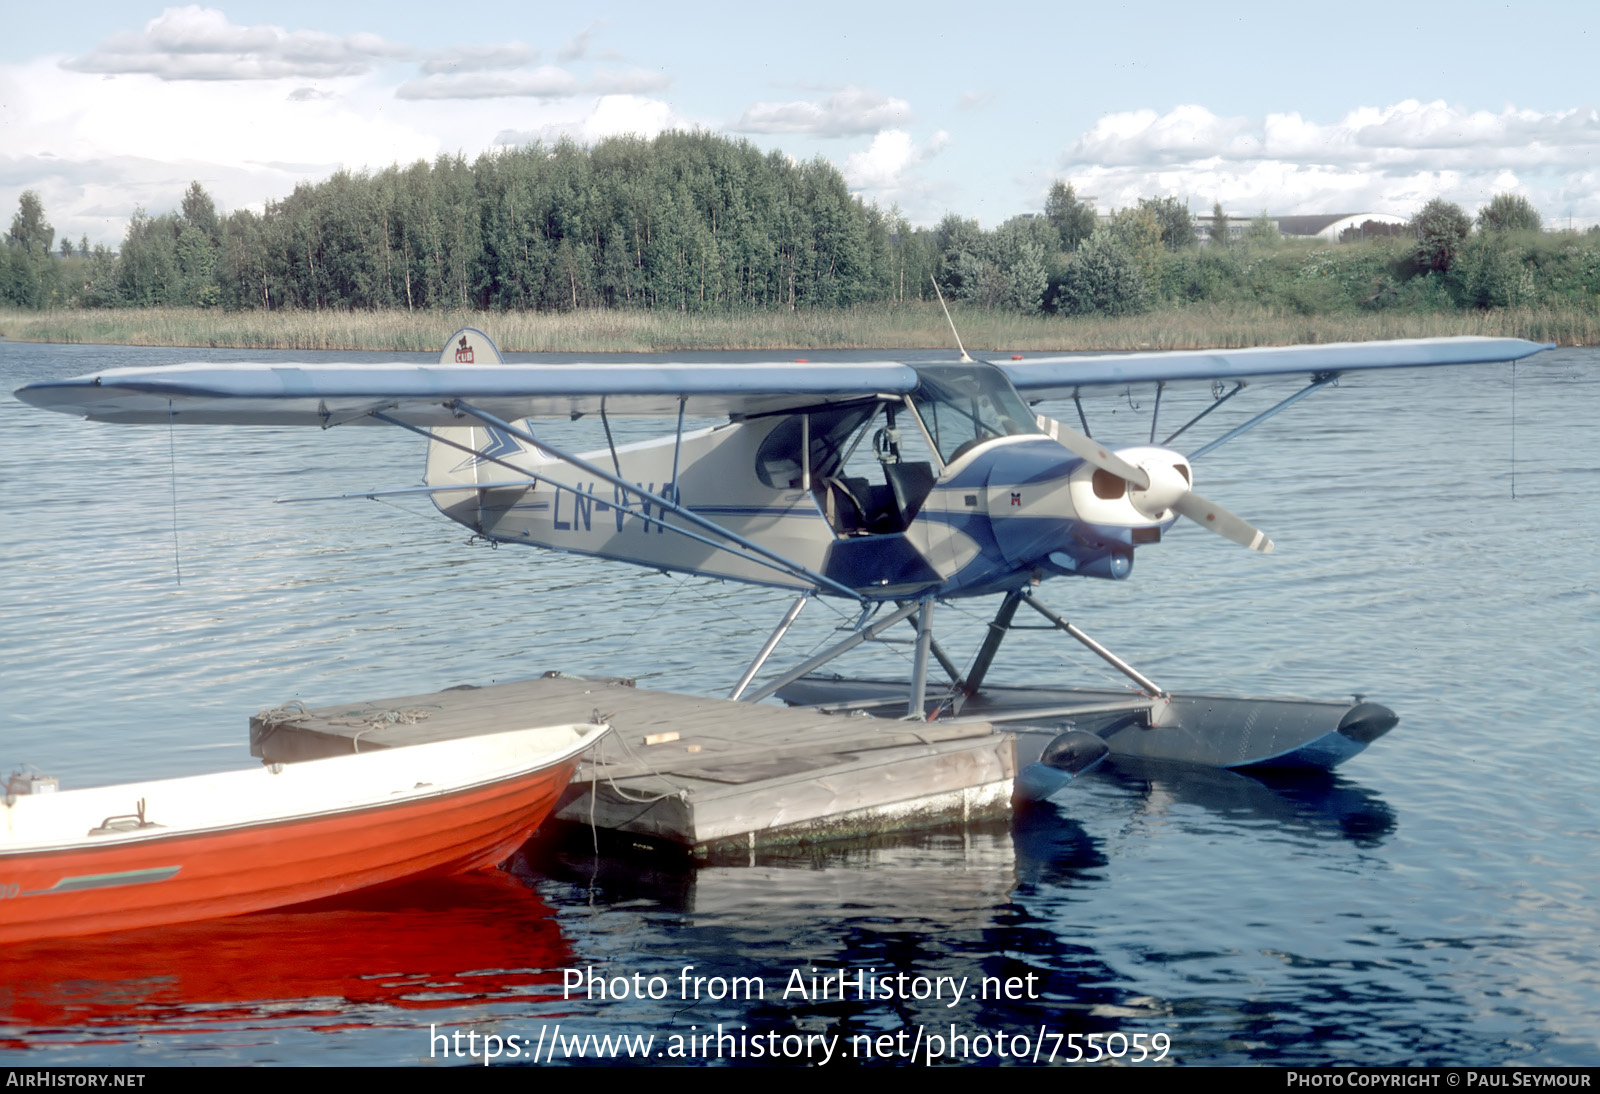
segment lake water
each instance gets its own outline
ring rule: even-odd
[[[793,1050],[839,1056],[944,1050],[975,1063],[1083,1049],[1089,1032],[1129,1060],[1167,1037],[1163,1064],[1600,1064],[1600,699],[1600,504],[1600,351],[1577,348],[1503,366],[1350,377],[1196,463],[1197,486],[1273,535],[1279,550],[1263,558],[1190,528],[1142,551],[1128,582],[1049,581],[1040,595],[1170,689],[1340,697],[1360,692],[1399,711],[1398,729],[1327,779],[1281,781],[1193,769],[1120,766],[1095,772],[1012,821],[695,869],[664,857],[619,860],[534,844],[506,871],[293,911],[0,952],[0,1064],[445,1063],[438,1035],[494,1035],[503,1051],[587,1034],[655,1036],[651,1052],[717,1053],[692,1037],[725,1033],[722,1055]],[[424,501],[273,504],[275,497],[415,485],[424,446],[403,431],[110,427],[39,412],[0,395],[4,567],[0,569],[0,765],[31,764],[73,787],[249,766],[247,716],[285,702],[367,699],[567,670],[710,694],[726,690],[783,610],[785,595],[528,550],[474,548]],[[271,358],[265,353],[0,344],[3,388],[120,365]],[[995,679],[1102,683],[1107,672],[1074,645],[1040,636],[1008,645]],[[1137,443],[1147,435],[1150,391],[1089,399],[1095,436]],[[1264,382],[1196,427],[1194,447],[1295,387]],[[965,602],[940,611],[952,648],[972,651],[991,605]],[[639,976],[647,998],[591,999],[562,987],[585,970],[607,978]],[[896,997],[815,996],[816,977],[861,971]],[[783,648],[793,657],[828,639],[841,614],[812,607]],[[1206,394],[1168,390],[1161,422],[1175,426]],[[583,421],[550,432],[585,448],[604,441]],[[897,669],[901,650],[858,657],[850,669]],[[712,997],[738,976],[763,999]],[[973,998],[985,976],[1018,998]]]

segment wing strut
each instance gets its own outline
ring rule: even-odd
[[[563,451],[535,438],[531,433],[458,399],[444,404],[449,408],[489,424],[582,471],[602,479],[622,491],[677,515],[714,535],[722,537],[765,559],[774,567],[804,578],[821,588],[826,587],[849,598],[865,604],[865,597],[840,583],[784,557],[703,517],[694,511],[664,497],[648,491],[581,458]],[[722,544],[711,544],[721,549],[728,549]],[[677,494],[677,485],[673,483],[673,493]]]
[[[1339,377],[1338,372],[1316,373],[1309,385],[1252,418],[1243,424],[1186,456],[1191,461],[1196,460],[1259,424],[1319,389],[1337,381]]]
[[[1218,394],[1220,387],[1213,386],[1214,402],[1198,413],[1182,426],[1166,437],[1161,443],[1162,447],[1169,447],[1175,439],[1246,387],[1246,381],[1236,381],[1233,389],[1225,394]]]
[[[542,482],[556,490],[581,495],[582,491],[554,479],[536,477],[514,482],[454,484],[443,486],[323,497],[280,499],[286,501],[337,500],[360,497],[368,498],[409,493],[429,493],[479,491],[504,487],[535,486]],[[803,567],[785,561],[777,562],[750,555],[688,529],[672,525],[645,512],[629,509],[629,514],[649,524],[686,537],[713,549],[728,552],[753,563],[796,576],[812,577]],[[517,467],[508,461],[434,434],[426,429],[392,417],[380,411],[370,411],[373,417],[416,433],[465,453],[525,474],[525,469]],[[629,484],[624,484],[626,491],[653,501],[660,501],[655,496]],[[739,538],[700,518],[701,522],[734,539]],[[531,439],[531,435],[512,428],[512,432],[525,439]],[[575,461],[576,465],[591,471],[596,470],[582,461]],[[857,593],[846,590],[853,599],[861,600]]]

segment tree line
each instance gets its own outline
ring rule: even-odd
[[[567,140],[483,154],[470,164],[459,155],[301,184],[282,201],[222,216],[198,181],[169,214],[134,213],[119,249],[55,238],[36,193],[24,193],[0,257],[0,302],[23,307],[193,306],[232,309],[670,309],[683,311],[826,308],[925,299],[934,279],[948,298],[988,308],[1059,314],[1136,314],[1156,307],[1252,301],[1303,312],[1392,307],[1456,308],[1577,301],[1593,307],[1600,289],[1600,238],[1542,234],[1538,213],[1521,197],[1500,194],[1472,220],[1457,205],[1432,201],[1402,234],[1355,244],[1286,246],[1263,213],[1234,241],[1220,206],[1214,210],[1210,244],[1202,248],[1194,217],[1177,198],[1149,198],[1104,218],[1065,181],[1053,184],[1042,212],[1013,218],[989,231],[953,213],[929,230],[850,194],[841,173],[821,157],[806,163],[714,134],[673,132],[652,139],[619,136],[586,147]]]

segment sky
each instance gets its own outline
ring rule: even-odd
[[[613,3],[313,3],[291,0],[171,7],[137,3],[0,3],[0,207],[14,213],[22,191],[36,191],[60,236],[117,246],[136,207],[156,215],[175,209],[191,181],[199,180],[223,211],[257,209],[341,168],[360,172],[458,153],[468,159],[528,142],[701,128],[803,159],[826,157],[861,197],[929,226],[951,212],[992,227],[1017,214],[1040,211],[1053,180],[1064,179],[1104,210],[1171,195],[1206,215],[1218,201],[1230,215],[1378,212],[1408,216],[1436,196],[1475,210],[1501,191],[1525,195],[1553,226],[1600,224],[1600,86],[1591,73],[1600,31],[1600,5],[1584,2],[1268,4],[1119,3],[1071,4],[814,2],[806,5]]]

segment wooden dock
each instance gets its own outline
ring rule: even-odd
[[[554,815],[558,819],[681,846],[699,857],[823,839],[845,838],[1009,814],[1016,763],[1013,737],[982,721],[919,722],[837,715],[636,688],[631,680],[584,678],[549,673],[535,679],[319,707],[280,708],[251,718],[251,753],[268,762],[290,762],[540,725],[604,719],[614,728],[587,758]]]

